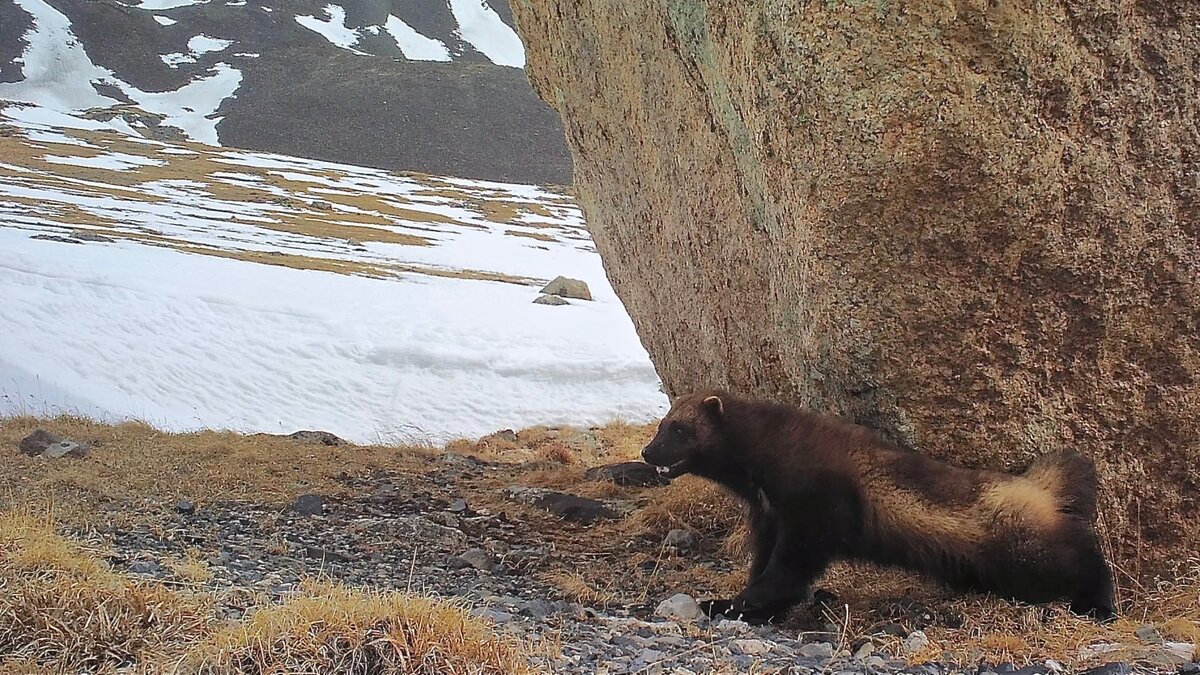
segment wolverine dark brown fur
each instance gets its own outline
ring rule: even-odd
[[[708,602],[705,611],[763,621],[779,616],[806,596],[814,579],[835,559],[858,559],[922,572],[962,591],[979,591],[1031,602],[1069,599],[1073,611],[1105,620],[1113,616],[1112,581],[1094,529],[1096,477],[1092,463],[1082,455],[1067,451],[1044,455],[1020,475],[956,467],[888,444],[865,428],[782,404],[752,400],[715,390],[677,398],[642,457],[669,478],[689,473],[714,480],[746,502],[755,547],[747,587],[733,599]]]

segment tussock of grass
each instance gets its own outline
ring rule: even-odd
[[[546,574],[543,579],[560,590],[566,599],[586,605],[605,605],[613,601],[614,597],[612,593],[598,589],[581,574],[577,572],[563,570]]]
[[[463,608],[447,603],[390,592],[359,591],[338,586],[311,584],[299,596],[283,604],[257,610],[241,625],[219,632],[189,658],[188,670],[205,674],[231,673],[262,674],[270,673],[421,674],[435,675],[531,673],[517,643],[497,638],[485,623],[471,617]]]
[[[206,631],[209,620],[208,605],[203,597],[178,593],[154,583],[140,583],[111,571],[107,565],[74,543],[56,534],[48,521],[13,512],[0,513],[0,660],[67,672],[92,671],[143,662],[152,654],[160,655]]]
[[[670,485],[656,491],[652,500],[643,508],[633,514],[626,522],[630,530],[635,533],[665,533],[671,529],[688,529],[705,537],[724,537],[735,531],[742,520],[743,509],[739,503],[720,488],[710,482],[690,476],[685,476],[673,481]]]

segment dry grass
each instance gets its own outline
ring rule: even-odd
[[[582,480],[590,466],[632,459],[654,432],[651,426],[614,424],[590,430],[537,428],[451,444],[450,449],[502,464],[455,486],[473,507],[520,513],[521,522],[557,552],[553,562],[532,570],[575,601],[591,605],[651,603],[672,593],[727,595],[740,590],[746,553],[740,507],[721,490],[700,479],[685,477],[664,488],[641,490]],[[97,446],[90,459],[48,462],[11,452],[0,455],[1,502],[55,507],[55,513],[79,530],[121,518],[136,518],[140,526],[170,515],[170,504],[183,497],[199,503],[230,499],[282,504],[304,491],[336,496],[346,493],[344,474],[363,475],[379,470],[420,480],[438,454],[426,448],[304,446],[282,438],[221,433],[165,434],[143,424],[104,425],[73,418],[51,420],[21,419],[0,420],[0,448],[12,448],[36,425]],[[863,565],[836,565],[817,584],[844,602],[829,611],[798,612],[789,629],[826,630],[829,623],[847,641],[874,634],[882,623],[897,622],[907,629],[924,628],[932,643],[928,651],[916,656],[972,663],[980,659],[1024,663],[1053,658],[1073,670],[1092,665],[1079,661],[1080,647],[1099,642],[1134,643],[1133,631],[1143,623],[1154,623],[1168,640],[1191,641],[1200,638],[1200,559],[1180,560],[1175,574],[1156,582],[1122,586],[1122,619],[1106,627],[1072,616],[1063,606],[1029,607],[980,596],[960,596],[907,574]],[[564,528],[557,518],[504,498],[501,488],[511,484],[544,486],[586,496],[624,499],[637,507],[627,519],[582,528]],[[76,555],[72,544],[40,546],[37,560],[49,559],[79,575],[118,579],[100,562]],[[350,601],[336,591],[313,591],[318,600],[258,619],[273,630],[301,624],[301,611],[334,598],[377,608],[392,601],[372,596]],[[697,535],[702,555],[676,555],[658,545],[669,529],[687,528]],[[351,621],[339,614],[328,619],[356,636],[339,645],[382,640],[392,627]],[[198,559],[169,565],[181,581],[198,584],[208,571]],[[249,658],[226,633],[227,658]],[[899,655],[898,640],[874,636],[875,643]],[[246,625],[241,636],[266,635]],[[261,657],[283,653],[273,646]],[[316,645],[314,633],[300,636]]]
[[[206,674],[229,673],[261,674],[272,673],[342,673],[360,675],[394,673],[407,675],[516,674],[533,672],[522,653],[523,645],[496,637],[487,624],[470,616],[462,606],[397,593],[354,590],[338,586],[309,584],[299,596],[280,605],[259,609],[240,625],[219,632],[187,658],[187,671]]]
[[[579,572],[563,570],[543,575],[543,579],[560,590],[565,598],[572,601],[588,605],[605,606],[616,599],[614,594],[606,590],[599,589]]]
[[[159,584],[135,582],[110,570],[107,565],[74,543],[56,534],[49,521],[13,511],[0,512],[0,659],[10,663],[64,672],[95,671],[156,660],[180,650],[191,640],[206,633],[210,621],[208,601],[202,596],[178,593]]]

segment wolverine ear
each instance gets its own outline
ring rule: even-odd
[[[724,413],[723,403],[720,397],[716,396],[708,396],[703,402],[708,411],[716,417],[723,417]]]

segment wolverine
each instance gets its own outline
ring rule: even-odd
[[[677,397],[641,457],[667,479],[690,473],[713,481],[735,494],[747,507],[753,554],[746,588],[734,598],[701,603],[710,616],[722,614],[760,623],[779,618],[808,595],[812,583],[834,560],[851,559],[904,568],[932,577],[961,592],[989,592],[1001,597],[1035,603],[1066,599],[1074,612],[1106,621],[1114,616],[1112,579],[1095,531],[1097,479],[1093,463],[1078,453],[1063,450],[1041,456],[1020,475],[954,466],[890,444],[865,428],[788,405],[711,390]]]

